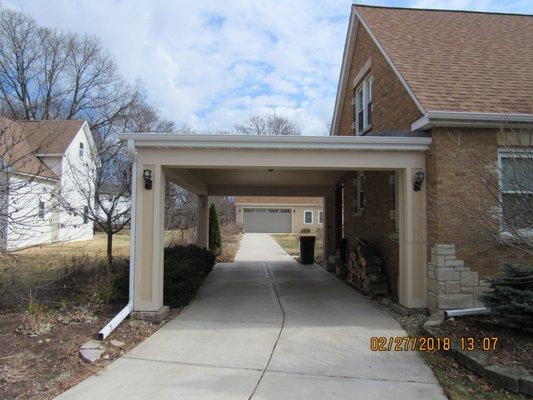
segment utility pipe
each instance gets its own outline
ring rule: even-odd
[[[480,307],[478,308],[455,309],[447,310],[445,310],[444,313],[446,318],[455,317],[475,316],[480,315],[487,315],[491,314],[491,310],[485,307]]]
[[[128,140],[127,145],[129,154],[132,159],[131,204],[130,233],[130,251],[129,274],[129,300],[127,305],[107,324],[102,328],[98,334],[98,339],[103,340],[132,312],[134,301],[135,267],[136,229],[136,222],[137,184],[137,152],[135,148],[133,140]]]

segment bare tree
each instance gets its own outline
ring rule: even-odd
[[[46,241],[50,239],[50,230],[45,226],[51,224],[54,210],[53,206],[57,192],[58,180],[54,172],[33,153],[39,153],[49,142],[45,137],[36,148],[33,140],[31,146],[28,140],[36,132],[32,129],[22,130],[18,123],[0,116],[0,253],[5,253],[11,248],[29,246],[36,237]]]
[[[34,120],[51,119],[83,119],[88,121],[97,149],[92,159],[81,166],[70,166],[72,178],[76,183],[77,189],[88,209],[84,214],[106,233],[108,238],[108,260],[112,262],[112,236],[129,224],[129,206],[124,207],[124,199],[130,196],[130,174],[131,164],[117,135],[121,132],[167,132],[175,130],[175,123],[160,117],[157,109],[148,102],[141,83],[129,84],[123,80],[114,61],[104,50],[101,42],[95,37],[67,33],[40,27],[32,17],[0,7],[0,113],[12,119]],[[70,204],[72,197],[60,192],[56,195],[59,206],[79,213],[79,205]]]
[[[185,241],[185,232],[196,227],[197,215],[197,200],[196,195],[169,181],[167,184],[165,200],[165,227],[169,230],[178,230],[181,235],[180,239],[183,244]]]
[[[456,182],[456,188],[441,188],[440,182],[427,181],[427,193],[432,205],[428,212],[428,222],[436,231],[447,229],[449,234],[454,236],[456,243],[468,246],[480,246],[512,250],[513,258],[518,262],[530,262],[533,256],[533,162],[530,153],[523,151],[525,145],[531,145],[532,131],[516,131],[502,128],[498,134],[500,143],[499,162],[495,162],[494,151],[486,151],[497,147],[486,146],[483,150],[472,146],[466,146],[461,143],[461,134],[453,130],[449,131],[446,139],[446,145],[442,145],[434,155],[441,169],[453,171]],[[445,219],[447,226],[441,226],[440,222]],[[520,143],[524,137],[529,143]],[[442,195],[442,190],[446,190],[446,195]]]
[[[222,225],[236,222],[236,217],[235,198],[232,196],[215,196],[210,198],[211,202],[215,204],[220,221]]]
[[[279,116],[275,114],[267,114],[265,115],[258,115],[250,118],[242,124],[235,125],[235,132],[239,134],[256,135],[300,135],[301,131],[299,127],[296,123],[285,117]]]

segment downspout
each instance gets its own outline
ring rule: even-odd
[[[129,274],[129,299],[128,303],[109,323],[104,326],[98,334],[98,339],[103,340],[133,311],[134,299],[135,270],[136,230],[136,214],[137,192],[136,188],[137,184],[137,152],[135,148],[133,140],[128,140],[127,145],[129,154],[132,159],[131,206],[130,231],[130,251]]]

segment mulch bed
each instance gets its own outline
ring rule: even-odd
[[[462,337],[472,337],[477,339],[498,337],[499,340],[495,351],[486,351],[487,361],[491,364],[498,364],[515,369],[519,371],[533,373],[533,342],[532,335],[506,327],[500,324],[496,318],[484,316],[486,317],[477,317],[454,319],[449,319],[438,326],[431,328],[440,337],[448,336],[458,344]]]
[[[96,333],[114,316],[119,309],[107,307],[92,311],[85,309],[72,309],[55,311],[37,321],[31,319],[28,323],[28,315],[22,312],[16,313],[0,314],[0,395],[0,399],[51,399],[102,368],[151,335],[165,323],[157,324],[135,320],[125,320],[103,343],[106,349],[102,358],[94,364],[90,364],[81,359],[78,353],[79,348],[88,341],[94,338]],[[113,347],[109,342],[114,339],[125,343],[123,347]],[[178,312],[173,311],[171,318]]]

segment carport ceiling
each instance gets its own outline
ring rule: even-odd
[[[196,170],[188,170],[201,181],[210,186],[214,186],[222,184],[244,186],[248,185],[259,186],[333,186],[346,172],[342,171],[306,170],[280,169],[194,169]]]
[[[305,188],[321,191],[332,187],[349,171],[335,170],[319,170],[251,168],[239,169],[184,169],[167,167],[167,179],[189,190],[196,192],[201,192],[202,188],[211,194],[244,194],[245,188],[251,189],[279,189],[286,193],[288,189],[294,189],[294,195],[303,194],[301,190]],[[263,190],[259,190],[256,195],[264,195]]]

